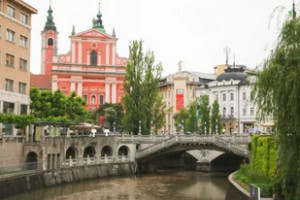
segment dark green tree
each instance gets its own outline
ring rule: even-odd
[[[221,133],[222,131],[223,125],[222,127],[221,117],[219,111],[219,104],[217,99],[216,98],[212,105],[211,116],[211,120],[210,118],[211,124],[211,132],[214,133]]]
[[[184,131],[182,132],[186,132],[187,124],[187,119],[189,115],[188,110],[187,112],[187,108],[184,108],[180,109],[179,113],[176,114],[175,119],[175,125],[177,132]]]
[[[126,68],[126,75],[124,81],[124,90],[125,94],[123,98],[124,106],[125,110],[124,121],[124,127],[128,132],[132,132],[134,134],[138,134],[140,125],[141,123],[142,133],[145,134],[149,134],[152,126],[156,129],[160,128],[162,123],[160,122],[165,120],[166,107],[159,94],[158,89],[159,80],[161,76],[162,68],[160,64],[154,66],[154,56],[152,52],[148,52],[144,56],[143,51],[142,41],[133,41],[129,48],[130,53],[128,62]],[[155,111],[161,112],[156,114]]]
[[[117,112],[115,121],[116,123],[116,130],[119,131],[123,129],[122,122],[123,124],[124,113],[124,109],[122,105],[123,104],[118,103],[114,104],[115,103],[106,103],[102,105],[101,105],[97,111],[97,113],[101,116],[105,117],[105,110],[108,108],[112,108]]]
[[[200,98],[200,134],[209,134],[210,132],[210,112],[209,99],[208,95],[202,95]]]
[[[265,119],[269,116],[273,116],[273,118],[276,123],[276,133],[279,156],[278,154],[277,186],[278,192],[283,194],[286,200],[300,200],[300,111],[300,38],[300,21],[299,17],[296,17],[291,20],[286,21],[282,29],[278,44],[276,48],[265,62],[261,71],[257,72],[257,81],[254,92],[252,94],[253,99],[258,103],[261,119]]]
[[[197,132],[198,130],[198,126],[197,109],[197,103],[196,101],[191,103],[190,103],[187,108],[188,117],[187,118],[186,126],[186,130],[190,132]]]
[[[113,123],[116,122],[117,117],[117,113],[115,109],[113,107],[109,107],[105,109],[105,120],[109,123],[110,127],[111,132],[113,129]]]

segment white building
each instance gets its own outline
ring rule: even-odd
[[[180,109],[185,107],[191,103],[195,98],[195,89],[200,86],[208,83],[216,79],[214,74],[209,74],[196,72],[186,71],[182,71],[180,66],[178,72],[177,72],[166,77],[163,77],[160,81],[159,90],[162,95],[168,109],[171,108],[171,111],[167,113],[166,117],[166,121],[165,125],[161,128],[162,131],[171,133],[175,132],[175,116],[180,110]]]
[[[215,81],[210,82],[206,85],[202,85],[196,89],[196,96],[199,97],[202,95],[208,95],[209,97],[210,105],[212,105],[215,99],[218,99],[219,105],[220,113],[222,120],[223,127],[225,128],[226,133],[238,133],[251,132],[259,130],[262,131],[262,127],[258,123],[256,119],[257,107],[251,100],[251,93],[253,89],[256,79],[257,78],[248,74],[245,72],[246,66],[229,66],[225,69],[225,73],[220,74]]]

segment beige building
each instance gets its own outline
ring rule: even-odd
[[[28,113],[30,101],[29,95],[30,85],[30,44],[31,40],[30,36],[31,32],[31,15],[37,13],[37,10],[24,2],[20,0],[0,0],[0,112],[7,113],[24,114]],[[16,132],[11,124],[2,124],[0,128],[0,135],[15,135]]]
[[[181,108],[185,107],[194,100],[195,96],[195,89],[200,86],[208,83],[215,80],[216,76],[213,74],[209,74],[196,72],[186,71],[181,71],[181,67],[179,67],[179,71],[176,73],[163,78],[160,81],[160,92],[163,96],[164,101],[166,102],[167,108],[171,108],[171,110],[166,116],[166,123],[161,130],[166,132],[172,133],[176,132],[175,123],[175,118],[176,113],[178,113]]]

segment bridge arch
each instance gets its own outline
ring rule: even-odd
[[[101,151],[101,156],[104,157],[105,155],[108,156],[112,156],[113,152],[112,148],[109,146],[107,145],[103,147]]]
[[[86,158],[89,156],[90,157],[95,157],[96,152],[94,147],[93,146],[89,146],[84,149],[84,153],[83,157]]]
[[[38,157],[36,153],[34,152],[29,152],[26,157],[26,169],[29,170],[33,170],[37,169],[38,165],[37,167],[38,161]]]
[[[118,155],[120,156],[125,155],[123,156],[128,156],[129,155],[129,151],[130,151],[128,146],[124,145],[122,146],[118,149]]]
[[[65,155],[66,155],[65,158],[68,159],[71,157],[73,159],[77,158],[78,152],[78,150],[74,147],[72,146],[68,148]]]

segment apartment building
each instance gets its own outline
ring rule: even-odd
[[[27,114],[29,111],[30,97],[29,99],[30,83],[30,44],[31,40],[30,36],[31,32],[31,14],[37,14],[37,10],[21,0],[0,0],[0,112],[6,113],[23,114]],[[14,135],[17,133],[12,124],[0,124],[0,135]]]

